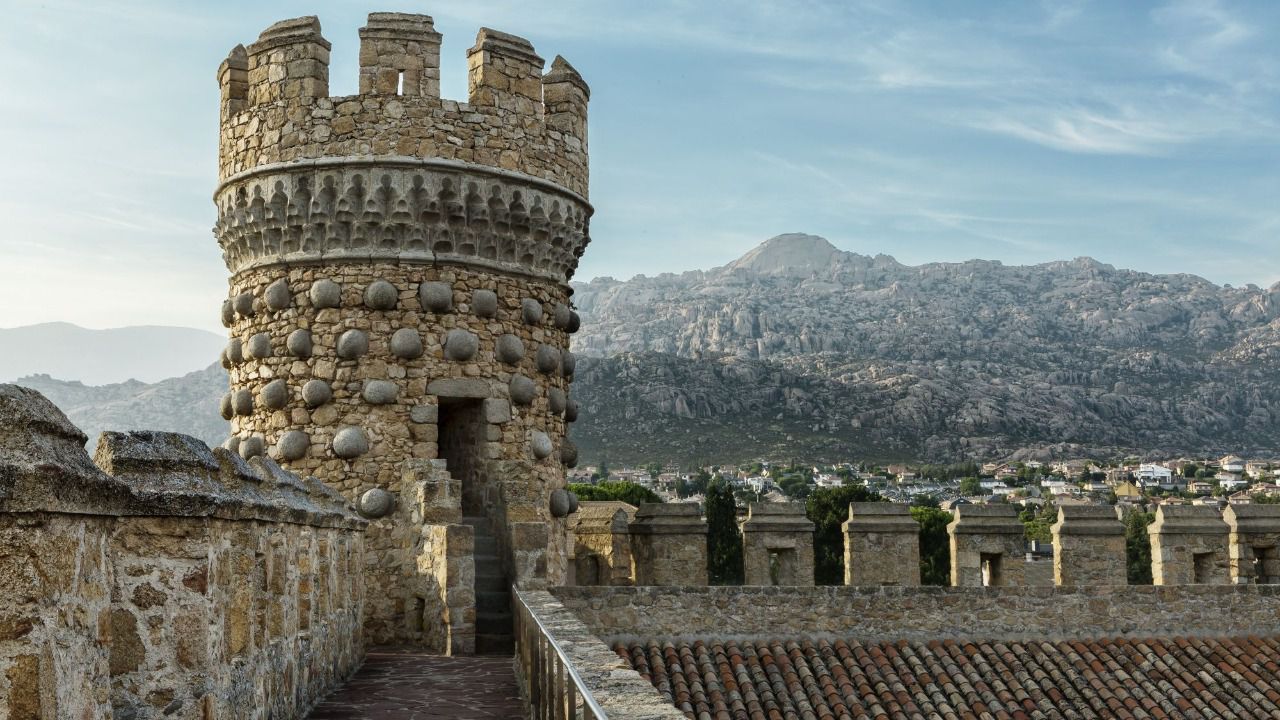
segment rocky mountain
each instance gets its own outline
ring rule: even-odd
[[[98,330],[85,329],[69,323],[56,322],[0,330],[0,383],[35,374],[42,374],[98,385],[136,380],[154,382],[199,370],[215,359],[225,343],[225,338],[211,332],[189,328],[154,326],[140,326]]]
[[[573,343],[579,357],[573,391],[583,410],[571,433],[586,464],[607,457],[613,464],[661,460],[729,462],[754,458],[922,460],[1205,454],[1280,455],[1280,284],[1267,289],[1222,287],[1191,275],[1155,275],[1119,269],[1087,259],[1019,267],[986,261],[906,266],[885,255],[869,257],[841,251],[819,237],[798,234],[775,237],[724,267],[622,281],[606,278],[575,284],[574,299],[584,322]],[[97,387],[35,375],[19,381],[47,395],[93,438],[103,429],[145,428],[185,432],[217,444],[228,431],[216,410],[227,381],[222,368],[215,367],[153,384],[131,381]],[[76,366],[130,367],[143,345],[128,343],[81,354]],[[33,357],[55,357],[77,351],[38,336],[20,346]],[[185,334],[159,332],[146,347],[179,347],[190,342]],[[221,339],[202,354],[216,358]]]
[[[797,234],[774,237],[723,268],[618,281],[607,277],[575,285],[575,301],[584,320],[574,348],[583,357],[574,389],[585,411],[575,434],[587,460],[606,455],[615,462],[664,458],[731,460],[757,456],[921,458],[1077,455],[1086,454],[1279,453],[1280,441],[1280,283],[1270,289],[1221,287],[1191,275],[1154,275],[1111,267],[1087,258],[1032,266],[1009,266],[987,261],[906,266],[885,255],[870,257],[844,252],[815,236]]]
[[[159,430],[189,434],[213,445],[221,443],[228,435],[228,423],[219,416],[219,400],[228,387],[227,373],[216,363],[203,370],[151,384],[133,380],[122,383],[92,386],[76,381],[57,380],[46,374],[29,376],[18,380],[17,384],[37,390],[54,402],[89,437],[88,448],[91,453],[102,430]]]

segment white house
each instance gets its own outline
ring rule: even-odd
[[[1229,455],[1219,459],[1219,464],[1222,471],[1228,473],[1234,473],[1238,474],[1244,472],[1246,463],[1243,458],[1233,455]]]
[[[1164,487],[1171,485],[1173,473],[1169,468],[1161,465],[1149,463],[1145,463],[1140,465],[1136,475],[1139,485],[1143,487],[1159,486]]]

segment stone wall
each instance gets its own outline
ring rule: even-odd
[[[574,541],[573,558],[575,565],[575,585],[633,585],[630,539],[627,526],[634,518],[637,508],[626,503],[614,501],[584,501],[574,516],[575,522],[572,532]]]
[[[1231,581],[1238,584],[1280,584],[1280,505],[1229,505],[1222,514],[1229,530]]]
[[[766,640],[784,638],[840,637],[871,641],[932,641],[952,638],[1049,640],[1065,638],[1179,636],[1229,636],[1274,634],[1280,611],[1280,586],[1190,586],[1020,587],[981,588],[872,586],[772,587],[631,587],[555,588],[550,592],[591,631],[607,642],[661,639]]]
[[[892,585],[915,586],[920,584],[919,524],[911,515],[907,505],[899,503],[850,503],[848,519],[842,525],[845,543],[845,585]]]
[[[1083,586],[1127,584],[1126,542],[1123,525],[1117,517],[1114,508],[1106,506],[1064,506],[1059,507],[1059,518],[1051,528],[1054,547],[1054,580],[1056,585],[1074,585]]]
[[[1162,505],[1157,507],[1154,521],[1148,528],[1151,545],[1153,581],[1155,585],[1226,584],[1231,581],[1228,526],[1215,508],[1207,506]]]
[[[629,528],[633,566],[633,577],[637,585],[671,586],[680,585],[704,585],[708,583],[707,524],[701,517],[699,506],[691,503],[645,503],[640,506]]]
[[[950,538],[951,584],[956,587],[1015,586],[1022,585],[1025,550],[1025,530],[1013,506],[1005,504],[986,505],[960,505],[955,508],[955,519],[947,526]]]
[[[266,454],[297,473],[316,474],[355,502],[376,490],[404,504],[415,489],[404,484],[406,464],[439,458],[460,482],[462,516],[483,518],[497,541],[506,578],[519,584],[563,583],[569,538],[565,519],[550,502],[578,455],[565,432],[579,410],[568,392],[575,365],[568,338],[579,325],[568,283],[589,240],[586,131],[587,86],[569,64],[558,57],[548,74],[528,41],[485,28],[469,53],[470,105],[439,99],[439,37],[429,16],[375,12],[361,31],[360,96],[328,98],[328,45],[313,17],[278,22],[247,48],[235,48],[218,73],[223,97],[216,235],[232,278],[221,318],[232,336],[222,359],[232,379],[221,409],[232,425],[227,447],[248,458]],[[429,563],[415,528],[399,528],[405,515],[378,516],[369,533],[367,633],[374,643],[426,642],[458,647],[464,609],[422,583],[441,581],[446,566],[460,562],[461,530],[431,532],[427,547],[450,555]],[[422,616],[459,618],[450,628],[424,629]]]
[[[804,503],[750,503],[748,515],[740,525],[743,545],[744,585],[812,585],[814,581],[814,523],[806,517]]]
[[[363,522],[336,492],[313,480],[303,481],[262,457],[249,462],[223,449],[212,451],[191,437],[164,433],[105,433],[99,442],[95,466],[84,452],[85,436],[37,392],[0,384],[0,697],[8,720],[61,717],[136,718],[299,717],[358,666],[363,657]]]

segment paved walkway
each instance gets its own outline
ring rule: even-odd
[[[377,718],[383,720],[521,720],[525,718],[515,679],[512,656],[442,657],[379,647],[369,653],[362,668],[351,680],[320,704],[309,716],[310,720],[346,720],[358,718]]]

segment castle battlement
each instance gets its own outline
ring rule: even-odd
[[[318,18],[311,16],[282,21],[266,29],[252,45],[235,47],[220,67],[221,117],[220,180],[226,181],[265,165],[329,157],[388,156],[449,159],[519,173],[552,182],[586,199],[588,181],[586,119],[589,89],[574,67],[558,56],[544,76],[544,62],[527,39],[483,27],[473,47],[468,50],[469,98],[465,103],[440,98],[440,36],[428,15],[373,12],[360,32],[359,95],[329,97],[330,42],[323,37]]]

